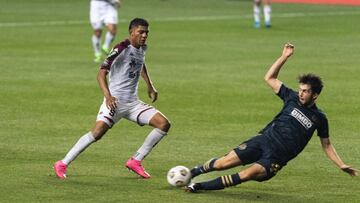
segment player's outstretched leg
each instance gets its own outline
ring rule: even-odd
[[[240,175],[237,173],[232,175],[228,175],[222,176],[217,178],[206,182],[194,183],[191,184],[184,189],[188,192],[196,192],[200,190],[218,190],[226,188],[224,187],[229,187],[237,185],[241,183]]]
[[[197,166],[191,169],[191,174],[192,178],[193,178],[199,175],[210,172],[215,170],[214,168],[214,164],[217,159],[218,158],[213,158],[209,160],[202,165]]]
[[[59,179],[65,179],[68,165],[74,160],[75,160],[77,156],[81,153],[89,146],[94,142],[95,142],[95,139],[92,133],[90,132],[88,132],[80,138],[77,142],[66,155],[64,158],[64,159],[57,161],[54,165],[54,169],[55,173]]]
[[[264,181],[269,179],[274,175],[267,175],[266,169],[261,165],[256,163],[254,164],[248,168],[238,173],[232,175],[228,175],[222,176],[212,180],[206,182],[192,183],[186,187],[185,186],[185,191],[190,192],[196,192],[200,190],[218,190],[237,185],[244,182],[251,180]]]
[[[218,158],[213,158],[208,161],[201,166],[194,167],[191,171],[192,178],[193,178],[201,174],[207,173],[213,171],[217,170],[216,171],[228,169],[233,167],[241,165],[242,163],[238,156],[234,150],[233,150],[229,152],[229,153],[222,157]]]
[[[161,139],[167,135],[167,132],[161,130],[157,128],[154,128],[149,134],[142,145],[132,157],[126,162],[125,166],[130,170],[134,172],[142,177],[146,179],[150,178],[150,174],[147,172],[145,170],[141,163],[145,158],[151,151],[161,140]]]
[[[154,109],[150,109],[150,110],[143,113],[139,116],[139,120],[149,120],[150,118],[149,125],[155,128],[149,133],[144,142],[134,155],[126,162],[125,166],[142,177],[146,179],[150,178],[150,175],[145,170],[141,163],[145,158],[151,151],[167,134],[170,128],[170,123],[166,117],[162,114]],[[146,121],[142,123],[147,123]]]

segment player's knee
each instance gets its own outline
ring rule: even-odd
[[[259,176],[259,174],[255,173],[251,173],[247,171],[242,171],[239,173],[241,180],[242,181],[257,180]]]
[[[95,140],[97,141],[101,139],[104,135],[106,131],[105,132],[103,131],[92,131],[92,133],[94,137]]]
[[[171,126],[171,124],[167,119],[163,119],[165,120],[161,121],[158,128],[165,132],[168,132]]]
[[[239,173],[242,182],[243,181],[247,181],[251,180],[260,181],[260,182],[266,180],[268,176],[266,170],[262,166],[257,168],[256,169],[252,167],[249,168],[244,170]]]
[[[101,37],[102,31],[100,30],[94,30],[94,35],[97,37]]]
[[[112,25],[108,27],[108,31],[113,35],[115,36],[117,33],[117,29],[115,25]]]
[[[94,137],[94,138],[96,141],[101,139],[105,134],[109,128],[106,124],[102,125],[99,125],[95,126],[93,130],[91,131]]]
[[[114,36],[116,36],[117,32],[116,33],[116,29],[114,30],[110,30],[109,32]]]

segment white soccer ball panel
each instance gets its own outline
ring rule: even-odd
[[[191,175],[190,171],[187,167],[183,166],[175,166],[168,171],[167,178],[168,183],[173,186],[180,187],[187,185],[188,185],[191,179]]]

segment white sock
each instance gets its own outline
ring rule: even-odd
[[[266,23],[270,23],[271,17],[271,6],[269,5],[264,5],[264,9],[263,7],[265,21]]]
[[[253,9],[254,17],[254,21],[256,22],[260,22],[260,6],[256,5],[255,4]]]
[[[114,35],[109,32],[107,32],[105,38],[105,40],[103,46],[105,49],[109,49],[110,46],[115,37],[115,35]]]
[[[156,128],[152,130],[146,138],[142,146],[141,146],[133,157],[135,160],[142,161],[150,152],[155,146],[167,133],[157,128]]]
[[[94,138],[92,133],[90,132],[86,133],[88,134],[83,135],[71,149],[66,155],[62,161],[64,163],[67,165],[68,165],[83,151],[92,143],[95,141],[95,138]]]
[[[96,56],[101,54],[100,45],[100,38],[99,38],[94,35],[92,35],[92,43],[95,55]]]

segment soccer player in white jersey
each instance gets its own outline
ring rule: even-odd
[[[118,9],[120,6],[120,0],[90,0],[90,22],[93,29],[92,42],[93,47],[95,56],[94,61],[98,63],[101,62],[102,51],[103,53],[108,54],[110,46],[116,35],[117,30],[118,16]],[[104,24],[107,28],[107,33],[106,33],[103,45],[101,47],[101,41],[102,31]]]
[[[126,167],[144,178],[150,178],[150,176],[145,170],[142,165],[142,161],[150,152],[153,148],[167,133],[170,127],[170,123],[164,115],[153,107],[140,101],[137,94],[139,77],[142,76],[146,83],[149,96],[153,102],[157,100],[157,92],[148,74],[145,62],[146,38],[147,40],[149,29],[147,20],[136,18],[130,22],[129,29],[129,38],[118,44],[113,48],[101,66],[97,76],[98,83],[104,95],[104,100],[98,113],[95,125],[91,131],[83,135],[70,150],[62,160],[57,161],[54,165],[55,172],[58,178],[62,179],[66,178],[67,167],[75,158],[91,144],[98,140],[116,123],[122,118],[129,120],[140,125],[149,125],[155,128],[148,134],[142,145],[132,157],[125,164]],[[109,74],[108,81],[106,76]]]
[[[254,17],[254,27],[256,28],[260,28],[260,21],[261,5],[263,2],[263,9],[265,24],[266,27],[269,28],[271,27],[271,1],[269,0],[254,0],[254,5],[253,9]]]

